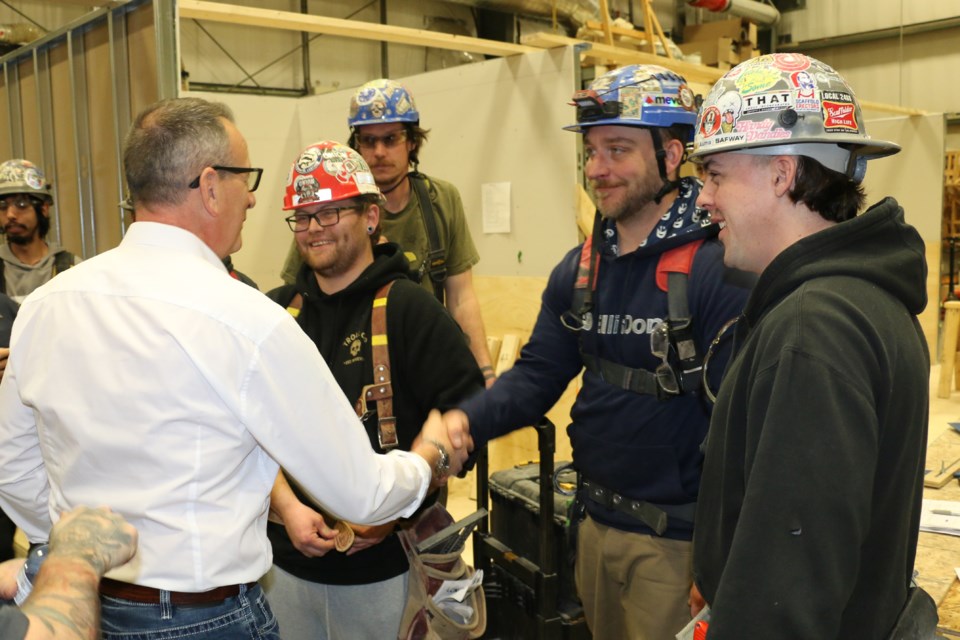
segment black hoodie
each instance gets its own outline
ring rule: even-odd
[[[286,307],[297,292],[303,296],[303,305],[296,321],[314,342],[346,396],[353,403],[359,398],[362,387],[373,382],[370,336],[372,302],[378,289],[387,282],[394,281],[387,300],[387,333],[399,446],[408,451],[431,408],[448,409],[483,389],[483,378],[461,330],[444,308],[430,293],[407,278],[408,262],[396,244],[375,245],[373,263],[348,287],[332,295],[326,295],[320,289],[315,276],[308,266],[301,267],[295,285],[286,285],[270,291],[267,296]],[[267,530],[274,548],[274,563],[301,579],[330,584],[367,584],[395,577],[407,569],[406,557],[394,534],[381,543],[350,556],[333,551],[320,558],[307,558],[294,548],[282,526],[270,524]],[[379,452],[376,405],[369,405],[374,412],[364,423],[374,449]],[[309,505],[309,500],[298,492],[298,497]]]
[[[916,317],[927,305],[924,244],[895,201],[888,198],[858,217],[805,238],[781,253],[761,275],[735,332],[736,353],[722,384],[710,426],[694,536],[694,578],[712,610],[709,639],[780,638],[827,640],[833,638],[886,638],[905,600],[916,551],[928,417],[929,353]]]

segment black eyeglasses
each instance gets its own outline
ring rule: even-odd
[[[668,357],[670,346],[668,322],[664,320],[659,323],[651,333],[651,353],[662,360],[655,370],[655,374],[658,384],[663,391],[670,395],[678,395],[680,391],[680,384],[674,368],[669,364]]]
[[[0,199],[0,211],[6,211],[11,206],[22,209],[32,208],[41,204],[40,200],[27,196],[21,196],[14,199],[10,199],[4,198]]]
[[[255,192],[259,185],[263,170],[262,168],[244,167],[235,167],[215,165],[210,165],[214,170],[227,172],[240,175],[245,175],[247,186],[249,192]],[[193,181],[188,184],[189,188],[194,189],[199,187],[201,177],[199,174]]]
[[[382,143],[385,148],[392,148],[407,140],[407,133],[405,129],[401,129],[383,136],[376,136],[364,134],[357,135],[357,141],[360,149],[371,150],[375,149],[378,143]]]
[[[716,396],[710,388],[708,377],[708,365],[716,349],[727,335],[730,329],[735,326],[740,318],[740,315],[727,321],[720,329],[712,341],[708,348],[703,361],[702,370],[702,377],[703,387],[708,400],[712,403],[716,403]]]
[[[309,228],[311,220],[315,220],[320,227],[328,227],[333,226],[339,223],[341,216],[341,212],[358,212],[362,207],[358,205],[349,205],[351,206],[331,207],[322,209],[312,214],[306,213],[298,213],[290,216],[285,219],[290,229],[294,232],[300,232],[305,231]]]

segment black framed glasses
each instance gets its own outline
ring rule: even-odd
[[[680,391],[680,383],[675,370],[669,363],[668,359],[670,347],[669,330],[668,324],[666,320],[659,323],[650,334],[652,354],[662,360],[655,370],[655,374],[658,384],[663,391],[670,395],[678,395]]]
[[[21,195],[23,196],[0,198],[0,211],[6,211],[11,206],[21,209],[33,208],[43,203],[39,200],[29,196]]]
[[[382,143],[385,148],[393,148],[407,140],[407,133],[406,129],[401,129],[382,136],[377,136],[365,134],[358,134],[357,141],[360,148],[366,150],[371,150],[375,149],[378,143]]]
[[[314,213],[297,213],[284,219],[293,232],[301,232],[305,231],[309,228],[311,220],[315,220],[320,227],[328,227],[333,226],[339,223],[341,216],[341,212],[358,212],[363,208],[359,205],[348,205],[350,206],[332,207],[324,208]]]
[[[262,175],[263,169],[251,167],[235,167],[215,165],[211,165],[211,168],[218,171],[224,171],[235,174],[245,176],[247,187],[249,192],[255,192],[259,185]],[[199,174],[193,181],[188,184],[189,188],[194,189],[199,188],[201,176]]]

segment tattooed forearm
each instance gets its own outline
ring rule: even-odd
[[[37,578],[33,593],[21,608],[31,621],[27,639],[62,638],[73,640],[90,640],[99,637],[99,614],[98,575],[88,567],[75,561],[60,561],[52,556],[45,563]]]

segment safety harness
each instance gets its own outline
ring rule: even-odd
[[[447,277],[446,260],[446,252],[440,241],[436,217],[428,191],[428,178],[414,169],[408,175],[411,184],[419,202],[421,215],[427,236],[428,246],[428,252],[426,264],[428,275],[433,284],[434,293],[440,303],[444,305],[444,289],[443,284]]]
[[[73,255],[66,251],[60,251],[55,254],[51,277],[55,276],[59,273],[73,266]],[[6,286],[4,274],[4,261],[0,259],[0,293],[6,294]]]
[[[667,328],[669,341],[676,351],[678,360],[677,376],[681,393],[694,393],[700,389],[702,359],[695,346],[692,319],[689,309],[687,287],[689,274],[696,252],[705,240],[699,239],[662,252],[656,270],[656,285],[667,293],[668,303]],[[570,330],[580,331],[584,330],[584,317],[593,310],[599,270],[602,223],[599,211],[595,218],[592,235],[586,239],[582,247],[571,307],[560,319]],[[663,399],[675,394],[666,392],[658,382],[655,372],[646,369],[634,368],[602,358],[585,350],[581,332],[580,351],[585,368],[608,383],[626,390]]]
[[[372,304],[371,321],[371,345],[374,382],[363,387],[354,407],[359,418],[364,422],[373,413],[367,402],[375,402],[378,421],[378,440],[381,448],[386,452],[399,446],[396,427],[396,418],[393,414],[393,393],[391,380],[387,330],[387,304],[389,292],[395,281],[391,281],[378,288]],[[294,318],[298,318],[303,302],[300,292],[295,294],[287,306],[287,310]]]
[[[679,363],[677,377],[681,393],[695,393],[700,387],[701,358],[697,351],[693,337],[692,317],[689,310],[687,284],[694,256],[705,240],[701,238],[668,250],[661,254],[656,269],[656,284],[668,297],[667,331],[669,341],[676,351]],[[675,505],[662,505],[634,499],[621,495],[580,474],[577,503],[582,504],[586,500],[636,519],[661,536],[668,528],[670,519],[693,523],[697,502]],[[591,237],[587,238],[582,247],[571,308],[560,320],[571,330],[583,331],[586,314],[592,311],[599,273],[602,220],[597,211]],[[581,332],[580,353],[586,369],[599,376],[605,382],[632,392],[654,396],[661,400],[673,395],[664,391],[653,371],[631,367],[604,359],[585,350]]]

